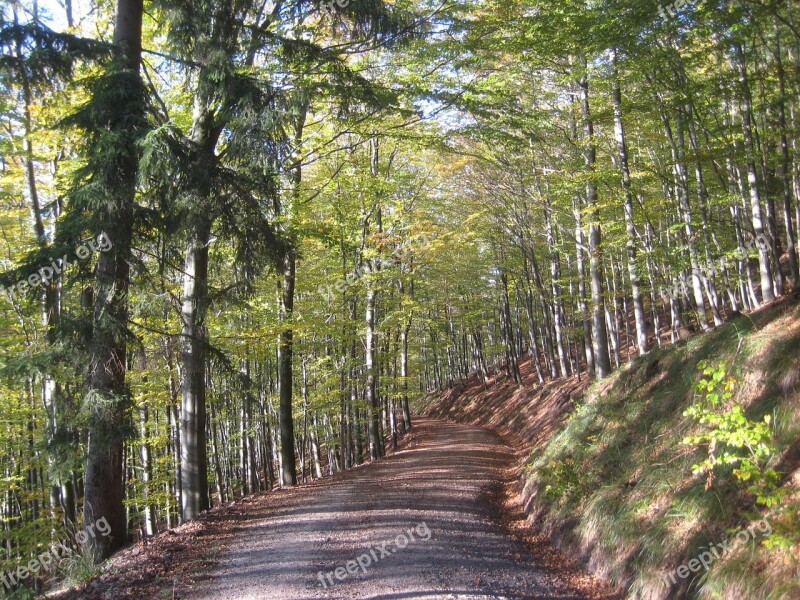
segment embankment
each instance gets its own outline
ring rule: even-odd
[[[528,457],[521,474],[521,491],[530,523],[629,598],[653,600],[680,599],[800,599],[800,313],[797,302],[783,301],[750,315],[741,316],[710,333],[699,335],[677,345],[660,348],[622,368],[610,377],[590,384],[570,379],[538,385],[528,363],[523,365],[525,385],[521,388],[499,376],[486,386],[475,377],[448,391],[418,400],[419,413],[491,428],[514,442]],[[722,389],[697,391],[698,381],[716,379]],[[714,463],[713,468],[698,470],[707,459]]]

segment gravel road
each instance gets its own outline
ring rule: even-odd
[[[410,437],[399,450],[385,459],[306,486],[261,496],[245,508],[232,534],[218,551],[216,571],[194,580],[190,588],[181,590],[181,597],[202,600],[407,599],[503,599],[538,598],[571,599],[585,598],[553,569],[543,569],[529,548],[505,529],[499,519],[497,505],[509,469],[514,463],[514,452],[495,434],[478,428],[431,419],[418,419]]]

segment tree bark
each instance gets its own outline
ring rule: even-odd
[[[125,149],[119,157],[116,181],[106,181],[115,200],[102,210],[99,221],[114,245],[110,251],[101,253],[98,259],[95,282],[92,346],[89,381],[90,393],[95,399],[90,416],[84,491],[84,521],[88,526],[105,517],[110,527],[110,535],[90,537],[89,543],[93,559],[100,563],[127,542],[127,526],[124,502],[124,474],[123,453],[124,433],[127,428],[126,410],[129,400],[125,384],[127,359],[127,345],[124,332],[128,323],[129,262],[131,255],[133,217],[138,169],[138,151],[134,144],[139,133],[135,128],[143,122],[144,104],[140,71],[143,0],[117,0],[114,43],[122,60],[123,78],[131,80],[126,88],[128,96],[122,104],[127,118],[115,122],[125,140]]]
[[[598,379],[610,375],[611,367],[608,345],[608,335],[605,317],[605,303],[603,285],[603,263],[601,239],[601,230],[599,209],[597,205],[597,195],[596,186],[593,180],[596,164],[596,150],[594,138],[594,126],[590,110],[588,81],[584,75],[579,83],[585,136],[584,143],[584,156],[589,178],[586,189],[587,203],[591,220],[589,224],[590,282],[592,304],[592,334],[595,374]]]
[[[281,319],[283,326],[280,334],[279,347],[279,417],[281,464],[281,486],[297,486],[296,457],[294,446],[295,438],[293,411],[293,317],[296,271],[296,260],[293,249],[285,255],[281,301]]]
[[[633,194],[631,190],[631,181],[626,137],[622,118],[621,93],[618,73],[616,67],[616,52],[614,52],[612,63],[614,67],[612,87],[612,93],[614,109],[614,128],[622,180],[626,234],[626,243],[627,265],[632,294],[634,318],[636,328],[637,348],[640,356],[644,355],[649,351],[643,304],[638,273],[636,265],[636,232],[633,215]]]
[[[791,180],[792,163],[790,154],[787,131],[786,104],[787,100],[786,87],[786,77],[781,53],[780,36],[780,27],[776,23],[775,32],[775,47],[774,56],[779,87],[778,110],[778,116],[780,135],[781,179],[783,187],[783,212],[787,241],[787,247],[789,267],[789,276],[794,292],[798,291],[798,283],[800,283],[800,271],[798,265],[797,245],[793,220],[792,202],[793,194]]]
[[[772,302],[775,298],[774,285],[770,253],[770,243],[766,238],[758,176],[755,159],[755,148],[751,118],[752,112],[752,105],[744,52],[741,43],[734,43],[734,52],[739,74],[740,96],[742,127],[746,158],[748,184],[752,218],[752,223],[759,256],[759,266],[762,302]]]
[[[196,222],[191,226],[184,267],[184,284],[181,317],[182,321],[182,351],[181,355],[182,369],[181,435],[182,517],[184,521],[193,520],[210,507],[208,491],[206,421],[206,349],[208,341],[205,318],[208,307],[208,279],[210,222],[201,215],[196,215]]]

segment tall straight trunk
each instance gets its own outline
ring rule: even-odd
[[[94,406],[90,416],[84,494],[84,522],[89,525],[104,517],[110,525],[109,536],[91,536],[89,542],[94,560],[98,562],[107,558],[128,541],[124,494],[123,434],[125,428],[128,399],[125,383],[127,358],[127,346],[124,334],[128,324],[128,293],[134,210],[138,166],[136,140],[142,132],[136,129],[144,124],[143,86],[140,74],[143,0],[117,0],[114,44],[126,69],[119,76],[127,81],[118,100],[126,118],[117,118],[112,125],[123,141],[123,147],[118,150],[115,180],[105,182],[114,201],[100,211],[99,224],[112,240],[114,248],[99,255],[96,271],[89,385],[92,396],[100,398],[99,406]]]
[[[181,436],[182,516],[184,521],[196,519],[200,513],[210,508],[208,483],[206,381],[206,359],[209,340],[206,319],[210,304],[208,281],[209,263],[209,248],[213,218],[212,212],[213,198],[211,179],[217,160],[216,147],[222,130],[211,108],[213,94],[207,73],[201,72],[194,95],[191,138],[196,148],[191,173],[194,183],[192,204],[187,217],[187,244],[184,262],[182,310],[181,309],[182,367]]]
[[[590,377],[595,373],[591,324],[588,313],[588,306],[586,301],[585,270],[585,264],[584,253],[586,249],[584,242],[583,221],[583,200],[576,194],[573,198],[573,213],[575,224],[576,265],[578,285],[578,296],[577,300],[583,328],[583,347],[587,370]],[[577,124],[577,114],[581,109],[577,94],[570,94],[572,107],[568,114],[570,138],[576,146],[580,143]]]
[[[368,414],[368,439],[370,460],[374,461],[383,456],[383,445],[380,430],[380,401],[377,394],[377,387],[376,354],[377,350],[376,335],[376,315],[377,295],[371,275],[379,269],[377,262],[371,259],[366,260],[366,269],[368,276],[366,296],[365,319],[366,332],[365,349],[366,386],[365,391]],[[370,143],[371,155],[371,172],[374,178],[378,176],[379,162],[379,147],[377,138],[373,138]],[[376,220],[376,229],[380,232],[382,227],[380,204],[376,203],[372,210]],[[363,236],[366,241],[369,219],[365,219]]]
[[[800,282],[800,274],[798,263],[797,247],[792,210],[792,200],[793,194],[791,180],[792,163],[790,154],[787,131],[786,104],[787,100],[785,71],[783,64],[780,40],[780,26],[776,24],[775,31],[775,46],[774,56],[779,87],[778,110],[778,118],[780,133],[781,167],[781,178],[783,189],[783,212],[787,241],[787,247],[789,267],[789,277],[793,288],[796,293]]]
[[[342,333],[341,337],[342,341],[341,352],[342,361],[340,369],[339,404],[339,440],[340,461],[344,470],[351,469],[350,425],[348,398],[349,389],[348,374],[349,367],[347,358],[348,346],[348,332],[349,326],[346,321],[347,313],[346,303],[343,312],[343,316],[345,323],[342,327]]]
[[[313,416],[313,419],[311,435],[311,455],[313,463],[314,475],[316,479],[320,479],[323,477],[320,454],[318,434],[319,427],[317,413],[315,412]],[[341,465],[346,468],[344,460]],[[344,445],[340,440],[340,445]]]
[[[307,358],[304,358],[301,363],[301,376],[302,380],[301,391],[301,396],[303,404],[303,418],[302,433],[300,445],[300,467],[301,479],[304,484],[307,481],[305,472],[305,468],[308,463],[308,457],[307,450],[309,439],[308,396],[308,385]]]
[[[589,224],[590,285],[592,304],[592,334],[595,374],[597,378],[603,378],[611,373],[611,365],[608,347],[608,335],[605,316],[605,303],[603,285],[603,263],[601,239],[600,213],[597,204],[597,190],[593,179],[596,166],[596,149],[594,137],[594,127],[590,109],[588,79],[584,76],[579,83],[581,99],[581,107],[584,124],[584,157],[589,180],[586,188],[587,206],[591,220]]]
[[[684,111],[680,107],[676,114],[676,146],[677,150],[676,173],[677,191],[681,213],[683,220],[691,267],[691,283],[693,299],[697,311],[696,315],[701,328],[707,332],[710,328],[706,314],[705,301],[702,285],[703,278],[698,255],[692,212],[689,195],[689,188],[686,161]]]
[[[140,433],[142,440],[139,450],[141,463],[144,507],[143,524],[143,534],[148,537],[152,536],[157,532],[156,513],[156,506],[150,501],[153,472],[152,457],[153,453],[150,441],[150,416],[148,402],[144,402],[139,406],[140,424]],[[147,368],[146,354],[144,348],[140,346],[138,354],[138,367],[140,372],[145,372]],[[146,375],[142,381],[147,382]]]
[[[573,212],[575,220],[576,258],[576,264],[578,283],[578,303],[583,329],[583,344],[587,370],[590,376],[594,376],[595,370],[591,323],[589,316],[586,292],[586,272],[584,254],[585,250],[583,234],[582,209],[579,198],[574,198],[573,203]]]
[[[279,341],[279,417],[281,468],[280,477],[282,486],[297,486],[294,421],[293,411],[293,318],[296,272],[296,260],[293,250],[289,250],[284,258],[284,268],[281,289],[281,301],[280,306],[282,326]]]
[[[379,424],[380,414],[379,400],[377,396],[376,353],[375,317],[377,292],[372,288],[373,283],[368,283],[368,289],[366,293],[365,322],[366,326],[365,355],[366,385],[366,402],[368,411],[369,459],[375,462],[381,455],[382,440],[380,438],[380,428]]]
[[[294,247],[290,247],[283,257],[283,275],[280,292],[280,315],[283,326],[279,338],[278,361],[279,385],[279,399],[280,465],[280,478],[282,486],[293,486],[297,484],[294,419],[293,414],[293,346],[294,308],[296,281],[296,252]],[[308,105],[303,104],[297,107],[294,124],[294,143],[298,148],[302,145]],[[296,202],[299,198],[303,174],[302,164],[298,163],[292,171],[292,199]],[[290,217],[294,204],[282,208],[284,215]]]
[[[263,456],[262,460],[265,480],[265,491],[273,491],[275,478],[274,474],[272,456],[273,456],[272,447],[272,437],[269,411],[264,396],[266,392],[263,390],[259,390],[259,403],[262,435],[261,436],[261,449]]]
[[[619,368],[621,363],[620,354],[619,329],[619,318],[617,284],[617,274],[613,259],[610,261],[611,273],[611,280],[606,279],[606,288],[612,291],[611,310],[608,309],[608,302],[606,311],[607,319],[607,324],[610,335],[610,345],[613,352],[616,368]]]
[[[514,340],[513,326],[510,307],[508,287],[508,277],[504,270],[501,273],[502,295],[502,308],[505,336],[505,344],[507,353],[508,369],[511,376],[518,385],[522,385],[522,381],[519,369],[517,355]]]
[[[182,333],[181,373],[182,377],[181,430],[182,517],[184,521],[196,519],[201,513],[209,508],[206,426],[206,353],[208,340],[205,319],[208,308],[208,286],[209,246],[211,224],[204,216],[197,215],[197,221],[191,226],[184,267],[184,284],[181,317],[182,321]]]
[[[221,426],[218,422],[217,416],[215,412],[215,402],[209,403],[212,424],[211,429],[211,447],[213,455],[213,462],[217,494],[220,505],[226,502],[226,487],[222,467],[222,460],[219,436],[219,430]]]
[[[248,426],[247,421],[247,415],[246,398],[242,395],[239,413],[240,418],[239,421],[239,468],[240,474],[239,481],[241,488],[241,492],[242,496],[247,496],[251,491],[249,484],[248,468],[247,431]]]
[[[638,352],[640,356],[645,354],[649,351],[643,303],[639,279],[636,264],[636,231],[633,215],[633,195],[631,189],[631,180],[626,136],[622,116],[620,83],[616,68],[616,51],[613,58],[614,71],[612,85],[612,94],[614,109],[614,128],[622,180],[626,234],[626,248],[628,273],[631,286]]]
[[[408,382],[409,371],[408,369],[409,335],[411,327],[411,317],[401,326],[400,365],[400,375],[402,382],[402,407],[403,423],[405,431],[408,431],[412,425],[409,403]],[[413,299],[413,282],[411,296]]]
[[[710,253],[711,239],[713,238],[718,252],[720,251],[716,236],[710,231],[708,215],[708,194],[705,182],[695,122],[696,112],[692,103],[687,103],[687,113],[689,132],[689,137],[695,165],[695,176],[702,226],[705,255],[705,273],[701,273],[702,280],[705,288],[715,325],[717,327],[723,324],[719,309],[720,303],[715,280],[716,272]]]
[[[249,358],[241,361],[241,374],[244,387],[242,398],[242,457],[243,469],[249,493],[259,492],[260,484],[257,467],[256,454],[255,428],[253,422],[253,406],[254,400],[251,388],[251,368]]]
[[[358,395],[359,397],[358,385],[356,361],[357,357],[357,327],[356,323],[358,314],[356,297],[354,297],[351,303],[350,313],[351,331],[349,349],[349,373],[350,405],[349,413],[352,417],[349,434],[352,438],[353,454],[352,464],[359,465],[363,463],[363,455],[361,437],[361,432],[358,407]]]
[[[741,114],[744,148],[746,156],[747,174],[753,228],[759,255],[759,267],[761,287],[761,294],[763,302],[770,302],[775,299],[773,275],[770,252],[771,244],[766,238],[758,175],[756,164],[754,136],[752,125],[752,104],[744,52],[741,43],[734,43],[734,50],[739,76]]]

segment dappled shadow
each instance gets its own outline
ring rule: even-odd
[[[711,490],[706,491],[706,475],[692,476],[692,466],[702,460],[707,450],[682,443],[692,428],[692,420],[682,414],[694,398],[694,385],[699,376],[698,365],[702,360],[725,361],[731,372],[740,367],[747,375],[739,393],[749,418],[759,420],[778,409],[796,415],[800,377],[800,311],[795,300],[786,299],[748,315],[741,315],[714,331],[669,348],[656,349],[595,390],[601,399],[591,401],[591,413],[569,429],[553,468],[574,469],[575,486],[564,490],[558,499],[545,500],[548,480],[531,480],[526,491],[526,509],[543,522],[550,537],[579,550],[583,562],[624,588],[638,576],[637,585],[659,586],[662,573],[686,563],[714,543],[719,543],[734,531],[746,527],[758,513],[755,498],[742,491],[743,486],[724,470],[718,471]],[[800,461],[800,439],[790,431],[779,432],[778,446],[786,449],[777,464],[785,479],[796,475]],[[660,590],[671,598],[682,598],[702,584],[701,574],[693,573],[670,590]],[[564,513],[554,516],[545,506],[564,506]],[[682,528],[678,523],[693,523]]]
[[[535,598],[576,599],[582,596],[559,582],[557,577],[535,564],[523,544],[510,537],[497,521],[493,498],[514,472],[507,467],[514,462],[514,452],[493,433],[467,426],[424,419],[417,422],[407,444],[383,460],[289,492],[266,496],[248,503],[220,555],[220,567],[183,589],[184,597],[209,600],[287,598]],[[372,550],[379,559],[338,581],[334,572]],[[411,540],[405,548],[397,547],[395,541],[402,534]],[[384,542],[388,555],[382,557],[379,549]],[[332,586],[324,575],[332,572]]]
[[[450,390],[445,391],[426,407],[425,414],[432,417],[441,418],[488,428],[513,441],[515,448],[524,453],[547,442],[563,424],[573,408],[573,400],[582,394],[589,382],[585,374],[580,382],[573,378],[557,380],[539,384],[531,357],[527,356],[519,362],[524,387],[517,385],[502,374],[493,376],[486,386],[478,375],[473,375]]]

